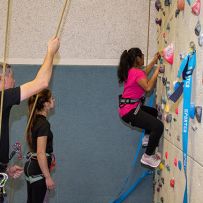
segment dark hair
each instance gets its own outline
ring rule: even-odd
[[[136,61],[138,56],[139,57],[142,57],[142,51],[138,48],[132,48],[127,51],[126,49],[124,52],[123,52],[120,58],[120,62],[118,67],[117,74],[119,81],[120,85],[121,84],[127,79],[128,75],[129,68],[130,70]]]
[[[26,135],[26,139],[29,147],[31,151],[33,150],[32,145],[32,128],[33,128],[36,117],[37,111],[39,111],[43,110],[45,102],[48,102],[50,99],[52,95],[50,90],[49,89],[45,89],[38,93],[38,97],[36,105],[28,127]],[[36,98],[37,95],[32,95],[28,100],[28,119],[29,119],[35,102]]]

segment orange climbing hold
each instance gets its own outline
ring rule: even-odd
[[[180,11],[184,10],[185,4],[185,0],[178,0],[177,3],[177,7]]]

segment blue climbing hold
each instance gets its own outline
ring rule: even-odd
[[[192,102],[190,106],[190,110],[189,114],[191,119],[194,119],[195,115],[195,106]]]
[[[178,162],[178,167],[181,172],[182,166],[182,164],[180,160]]]

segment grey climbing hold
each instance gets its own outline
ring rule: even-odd
[[[201,33],[198,38],[198,43],[201,48],[203,45],[203,33]]]
[[[201,29],[201,25],[199,19],[195,27],[195,33],[198,37],[200,35]]]

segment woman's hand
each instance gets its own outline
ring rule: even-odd
[[[55,188],[55,184],[52,178],[51,177],[50,175],[49,177],[48,177],[45,179],[47,188],[49,190],[53,190]]]
[[[154,57],[153,59],[154,63],[157,63],[158,59],[162,58],[161,57],[161,54],[158,52],[157,52]]]

